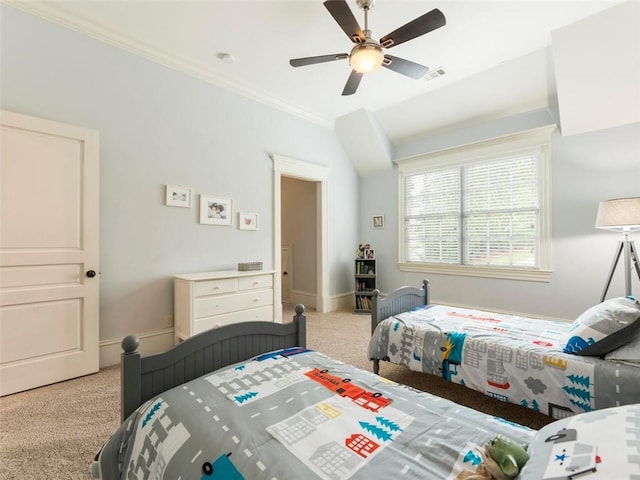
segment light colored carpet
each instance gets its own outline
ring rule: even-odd
[[[25,479],[72,480],[89,478],[88,469],[92,459],[119,423],[120,387],[120,372],[118,366],[102,369],[99,373],[0,398],[0,480]],[[372,369],[367,357],[367,348],[370,335],[370,316],[343,311],[321,314],[308,312],[307,347],[324,353],[339,360],[367,370]],[[551,418],[516,405],[506,404],[437,377],[408,371],[404,368],[382,362],[380,373],[387,378],[452,400],[490,414],[499,416],[537,429],[550,422]],[[292,310],[286,310],[284,318],[291,318]]]
[[[99,373],[0,398],[0,479],[47,479],[72,480],[89,478],[88,472],[89,464],[103,443],[119,425],[119,389],[120,375],[119,366],[103,369]]]

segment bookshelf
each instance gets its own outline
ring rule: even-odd
[[[371,302],[373,291],[377,288],[376,279],[376,259],[355,259],[355,304],[354,313],[371,313]]]

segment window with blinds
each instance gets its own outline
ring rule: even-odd
[[[467,146],[462,153],[448,151],[441,158],[435,159],[432,155],[424,162],[414,159],[405,164],[400,160],[400,189],[402,212],[400,263],[410,270],[417,270],[415,265],[440,266],[446,274],[447,268],[464,267],[466,275],[474,269],[482,276],[499,276],[507,270],[535,270],[549,272],[549,253],[548,148],[536,135],[533,141],[523,142],[522,136],[518,136],[514,146],[503,139],[490,145],[480,145],[476,152]]]
[[[460,263],[460,255],[461,231],[460,225],[461,215],[461,169],[453,168],[438,171],[417,173],[406,177],[405,188],[405,234],[407,260],[415,262]]]

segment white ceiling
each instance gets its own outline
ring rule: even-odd
[[[341,93],[350,71],[347,60],[296,68],[288,64],[290,58],[349,52],[352,44],[319,0],[257,1],[236,0],[232,1],[147,0],[127,1],[31,1],[5,0],[5,2],[195,76],[330,127],[337,118],[363,109],[373,114],[392,145],[450,124],[492,117],[547,105],[547,49],[551,42],[551,31],[618,4],[622,0],[518,0],[490,1],[426,0],[420,1],[378,0],[369,15],[369,27],[377,39],[431,9],[438,8],[445,14],[447,25],[392,49],[388,53],[434,68],[443,67],[447,74],[433,80],[414,80],[383,68],[364,77],[355,96],[343,97]],[[363,29],[363,13],[354,0],[347,2]],[[225,53],[233,55],[236,61],[230,65],[219,58]]]

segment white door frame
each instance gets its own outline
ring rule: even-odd
[[[282,283],[283,287],[281,291],[282,293],[282,300],[287,302],[291,302],[291,287],[293,274],[292,271],[293,271],[291,258],[292,258],[292,244],[284,244],[281,248],[281,266],[284,260],[287,271],[285,276],[284,267],[280,274],[280,278],[282,279]],[[288,283],[288,288],[284,288],[285,283]]]
[[[316,310],[321,313],[329,311],[328,282],[327,235],[326,221],[327,191],[329,169],[327,167],[275,154],[272,155],[274,174],[273,180],[274,202],[273,218],[274,256],[274,267],[281,270],[281,180],[283,176],[296,178],[316,183],[316,204],[317,240],[318,250],[316,258],[317,277]],[[281,279],[280,275],[276,275],[275,296],[279,304],[277,321],[282,323],[282,302]]]

